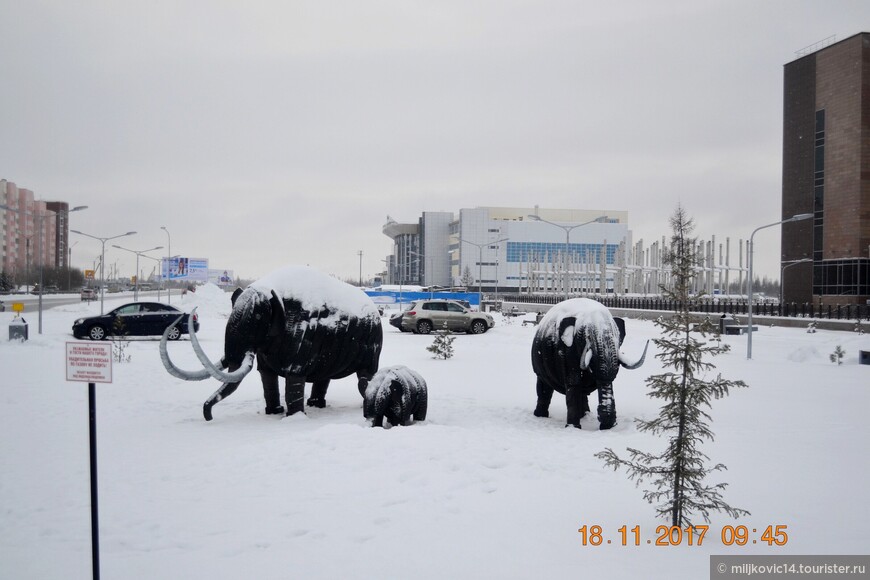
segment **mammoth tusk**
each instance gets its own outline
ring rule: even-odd
[[[176,321],[165,330],[160,342],[159,349],[161,360],[165,368],[171,375],[183,380],[194,381],[198,381],[207,379],[211,377],[207,370],[193,371],[184,370],[174,365],[170,359],[168,352],[167,345],[168,335],[171,329],[177,325],[185,316],[181,314]],[[192,322],[189,318],[188,323],[189,328],[192,332],[193,326]],[[221,364],[221,369],[226,365]]]
[[[640,367],[644,362],[648,347],[649,343],[649,340],[647,340],[644,350],[640,359],[634,363],[626,362],[623,358],[622,354],[620,352],[619,359],[620,365],[627,369],[632,370]]]
[[[581,369],[585,370],[588,369],[592,358],[593,353],[588,342],[585,347],[581,356],[581,360],[580,365]]]
[[[215,364],[210,361],[200,345],[192,324],[189,324],[189,332],[193,348],[196,355],[205,368],[205,372],[212,377],[225,383],[238,383],[253,369],[254,353],[250,351],[246,353],[246,356],[241,366],[236,370],[230,373],[222,372]],[[195,307],[189,316],[192,316],[196,309]]]

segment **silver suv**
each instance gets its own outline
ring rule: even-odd
[[[464,331],[474,334],[481,334],[494,326],[494,320],[489,314],[471,311],[456,301],[440,299],[415,300],[403,314],[401,322],[401,330],[423,334],[428,334],[432,331],[445,329],[454,332]]]

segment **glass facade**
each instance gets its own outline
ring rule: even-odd
[[[565,243],[551,242],[507,242],[507,262],[516,262],[525,263],[532,259],[544,262],[550,262],[560,259],[562,254],[565,250]],[[570,255],[579,260],[586,261],[588,256],[589,261],[596,263],[603,244],[586,243],[568,244],[568,251]],[[606,264],[614,264],[618,244],[608,244],[606,250]]]
[[[813,259],[818,261],[823,259],[823,238],[824,208],[825,166],[824,160],[825,154],[825,109],[816,111],[815,126],[814,154],[814,182]]]
[[[849,258],[851,259],[827,260],[815,263],[813,270],[813,295],[829,295],[860,296],[870,294],[870,259],[864,258]]]

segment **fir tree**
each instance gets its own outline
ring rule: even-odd
[[[656,507],[657,515],[668,518],[673,526],[684,527],[691,524],[690,515],[700,513],[707,522],[711,511],[724,512],[734,518],[750,514],[746,510],[730,507],[723,499],[721,493],[727,483],[709,485],[704,481],[711,472],[725,470],[725,465],[708,466],[709,457],[699,449],[703,441],[715,438],[707,423],[713,418],[703,409],[711,407],[711,400],[726,396],[730,388],[747,386],[743,381],[728,381],[718,374],[713,380],[706,380],[706,372],[716,367],[703,359],[727,351],[729,346],[706,340],[707,334],[715,332],[709,321],[694,325],[689,312],[689,295],[698,262],[696,238],[690,237],[695,225],[679,205],[669,221],[673,232],[670,249],[666,253],[666,263],[670,265],[674,290],[662,289],[666,296],[681,305],[672,318],[660,318],[654,323],[662,329],[662,337],[654,340],[660,352],[656,356],[669,371],[646,379],[650,397],[664,401],[657,418],[650,421],[637,420],[639,430],[668,438],[666,449],[658,454],[628,448],[629,459],[622,459],[610,448],[595,455],[615,470],[624,466],[630,478],[638,484],[649,482],[653,487],[644,491],[644,498]]]
[[[469,266],[466,265],[461,278],[461,282],[463,286],[467,287],[471,287],[475,282],[475,278]]]
[[[433,353],[435,358],[439,358],[445,360],[451,358],[454,354],[452,344],[456,337],[447,329],[445,323],[445,329],[436,332],[436,336],[432,344],[427,349],[428,351]]]
[[[840,365],[842,364],[842,359],[846,353],[839,344],[835,350],[830,356],[830,360]]]

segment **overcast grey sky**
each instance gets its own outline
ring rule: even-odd
[[[90,206],[71,220],[74,228],[103,237],[138,230],[122,244],[137,250],[167,244],[162,225],[172,233],[172,253],[211,259],[209,264],[253,279],[287,263],[308,264],[343,277],[357,278],[362,249],[364,277],[380,270],[391,243],[380,231],[388,214],[400,221],[415,221],[422,211],[451,211],[474,206],[530,206],[626,210],[636,239],[668,235],[667,218],[680,201],[696,220],[698,235],[747,239],[754,227],[779,220],[781,204],[782,68],[800,49],[834,34],[840,40],[870,28],[869,1],[704,1],[700,0],[576,1],[220,1],[0,0],[0,176],[35,191],[37,198]],[[771,228],[756,235],[756,270],[778,278],[779,231]],[[84,268],[99,252],[99,243],[79,237],[72,264]],[[117,251],[106,260],[123,264],[122,274],[133,274],[135,256]]]

